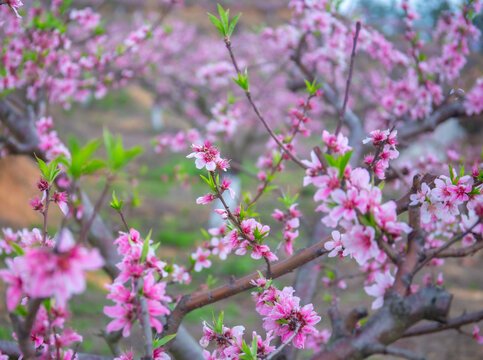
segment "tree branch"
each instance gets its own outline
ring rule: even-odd
[[[456,117],[465,116],[466,113],[462,102],[457,102],[453,103],[449,103],[442,106],[431,114],[421,122],[420,121],[410,122],[403,122],[397,130],[398,132],[398,139],[401,141],[408,141],[425,132],[430,132],[436,129],[437,126],[451,118]]]
[[[18,344],[24,359],[29,360],[35,359],[35,350],[30,334],[36,318],[37,313],[42,303],[43,299],[36,298],[29,300],[28,307],[28,314],[23,322],[16,314],[10,313],[10,317],[14,327],[18,340]]]
[[[281,149],[284,152],[298,165],[303,169],[307,169],[307,166],[300,160],[289,150],[286,147],[279,139],[277,135],[273,131],[263,116],[254,102],[249,90],[244,90],[245,94],[248,101],[255,113],[257,117],[262,123],[266,129],[269,134]],[[225,39],[225,44],[230,56],[232,62],[237,73],[237,75],[242,75],[238,65],[232,49],[231,47],[231,43],[229,39]]]
[[[168,334],[176,332],[179,325],[186,314],[194,310],[232,296],[254,287],[252,281],[259,278],[259,273],[255,272],[240,279],[228,282],[228,283],[213,290],[203,292],[198,294],[190,295],[185,295],[181,300],[168,318],[167,325],[164,333]],[[296,269],[310,261],[328,252],[326,251],[323,244],[331,238],[327,238],[310,247],[302,250],[284,260],[272,265],[271,270],[273,280]]]
[[[483,320],[483,310],[480,311],[461,315],[461,316],[454,318],[445,323],[433,323],[412,328],[408,330],[404,333],[402,337],[409,337],[416,336],[438,332],[453,329],[458,329],[463,326],[469,324],[478,322]]]
[[[424,246],[426,235],[421,229],[420,224],[420,212],[421,210],[419,205],[409,206],[409,225],[412,229],[407,238],[407,250],[400,263],[397,270],[393,287],[394,291],[401,296],[406,294],[411,284],[415,268],[416,268],[421,257],[424,253]],[[419,190],[421,183],[421,175],[416,175],[413,179],[413,184],[411,189],[411,193],[415,193]]]
[[[274,351],[268,355],[265,359],[266,360],[270,360],[275,359],[278,354],[291,342],[298,333],[300,329],[300,324],[297,324],[296,328],[293,334]]]
[[[351,54],[349,71],[347,80],[346,85],[344,99],[342,107],[339,113],[339,121],[337,127],[335,131],[335,136],[340,132],[345,116],[346,109],[349,95],[350,84],[351,84],[353,70],[356,52],[356,48],[357,42],[361,27],[361,22],[357,20],[355,33],[353,39],[353,45]]]
[[[411,360],[425,360],[425,358],[424,357],[413,353],[407,350],[391,346],[376,345],[372,348],[373,354],[386,354]]]
[[[472,231],[474,227],[475,227],[481,222],[481,218],[477,218],[479,219],[469,228],[465,231],[455,236],[440,247],[428,253],[424,259],[417,265],[413,271],[413,275],[423,268],[429,262],[454,244]]]
[[[353,148],[354,152],[351,159],[354,163],[358,163],[361,153],[363,147],[359,145],[364,136],[364,130],[360,120],[355,113],[353,113],[350,109],[346,109],[343,120],[349,128],[350,132],[349,137],[349,143]],[[328,84],[324,82],[322,95],[326,101],[334,107],[338,113],[340,113],[343,105],[334,89]],[[302,51],[298,51],[291,56],[291,59],[308,81],[312,81],[316,78],[316,74],[305,66],[302,61]],[[306,34],[298,41],[305,41]]]
[[[372,316],[368,320],[365,324],[351,335],[337,340],[325,349],[315,354],[310,360],[361,360],[369,356],[375,352],[370,348],[376,344],[386,346],[401,338],[407,329],[421,320],[426,319],[430,320],[443,321],[446,319],[450,307],[452,296],[443,289],[432,287],[426,287],[420,291],[407,297],[402,297],[393,292],[385,299],[383,307]]]

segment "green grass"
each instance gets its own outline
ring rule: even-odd
[[[170,220],[166,221],[162,221],[156,236],[156,240],[164,244],[178,247],[179,248],[186,248],[191,247],[194,243],[202,238],[200,230],[181,230],[180,227],[181,224],[175,220]]]
[[[258,269],[263,267],[265,263],[263,261],[259,261],[252,259],[249,255],[243,256],[238,256],[233,254],[227,258],[229,260],[224,261],[217,267],[221,273],[228,275],[233,275],[238,277],[246,275],[255,271]]]
[[[184,321],[191,323],[201,323],[202,321],[206,321],[210,324],[214,315],[216,319],[223,310],[225,319],[237,319],[242,315],[241,312],[242,309],[235,303],[230,303],[222,309],[218,309],[213,306],[206,306],[193,311],[187,314]],[[238,324],[228,324],[227,322],[227,326],[240,325]]]
[[[110,110],[119,109],[119,107],[130,105],[130,106],[134,103],[131,99],[130,96],[126,90],[115,91],[109,92],[101,99],[96,100],[91,102],[91,107],[97,109],[106,110]]]

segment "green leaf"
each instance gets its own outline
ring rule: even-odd
[[[9,245],[13,248],[16,253],[21,256],[22,255],[24,255],[24,252],[22,248],[16,243],[12,241],[9,241]]]
[[[279,197],[278,200],[288,208],[295,203],[295,202],[298,198],[299,194],[295,194],[293,198],[291,198],[289,193],[287,190],[287,192],[283,197]]]
[[[215,332],[219,334],[221,334],[223,331],[223,325],[224,313],[223,310],[220,314],[216,323]]]
[[[335,280],[335,274],[334,272],[330,270],[326,270],[325,273],[328,278],[332,281]]]
[[[121,211],[123,203],[123,200],[119,201],[115,193],[115,191],[113,191],[112,196],[112,200],[110,203],[110,207],[111,207],[116,210]]]
[[[222,24],[219,19],[215,16],[209,13],[207,13],[208,16],[210,20],[213,24],[218,30],[222,36],[224,36],[226,35]]]
[[[212,191],[216,192],[216,187],[214,182],[211,176],[206,177],[200,174],[200,176],[208,185],[211,189]]]
[[[85,146],[81,148],[78,142],[74,137],[69,137],[69,144],[71,155],[70,160],[65,162],[66,163],[67,171],[73,178],[78,179],[83,175],[90,174],[100,169],[106,165],[102,160],[98,159],[91,159],[92,155],[96,152],[100,144],[100,140],[95,140],[88,142]]]
[[[224,34],[225,36],[227,33],[228,26],[229,12],[229,8],[226,12],[220,4],[217,4],[217,6],[221,22],[223,24]]]
[[[153,349],[159,348],[160,347],[164,345],[173,339],[178,335],[176,334],[170,334],[172,335],[168,335],[160,339],[155,339],[153,342]]]
[[[323,153],[324,157],[329,165],[329,166],[333,167],[337,167],[336,165],[336,161],[333,155],[331,153],[331,155]]]
[[[352,150],[347,152],[346,153],[338,158],[339,162],[339,173],[340,177],[342,177],[344,173],[346,167],[349,162],[353,152]]]
[[[88,175],[98,171],[99,170],[105,167],[106,163],[103,161],[99,159],[94,159],[92,160],[83,166],[82,170],[82,174],[84,175]]]
[[[51,298],[48,298],[44,300],[43,299],[42,303],[47,311],[48,312],[50,312],[51,308]]]
[[[65,12],[72,2],[72,0],[63,0],[61,5],[59,7],[59,13],[62,14]]]
[[[316,78],[314,78],[311,84],[308,80],[304,80],[306,85],[306,89],[312,97],[314,95],[321,86],[323,86],[323,83],[318,84]]]
[[[48,181],[49,174],[49,170],[47,165],[46,164],[43,160],[39,158],[35,155],[36,159],[37,159],[38,165],[44,179]]]
[[[228,33],[227,32],[228,37],[231,37],[232,34],[238,21],[241,16],[241,12],[240,14],[236,15],[231,21],[229,26]]]
[[[141,259],[141,263],[145,263],[144,262],[146,259],[149,249],[150,235],[151,237],[152,230],[150,230],[144,241],[142,250]]]
[[[122,44],[118,44],[116,48],[116,53],[118,56],[122,54],[125,50],[126,49],[124,45]]]
[[[132,148],[125,151],[124,154],[124,161],[121,166],[123,166],[129,162],[135,157],[143,152],[143,148],[140,146],[136,146]]]
[[[455,172],[452,166],[450,165],[452,164],[448,164],[449,169],[449,173],[450,179],[451,179],[453,184],[455,183]]]
[[[25,306],[19,304],[14,310],[13,313],[19,315],[23,317],[26,317],[28,314],[28,312]]]
[[[256,337],[255,336],[252,340],[252,347],[251,351],[252,355],[256,358],[258,350],[258,342]]]
[[[248,78],[247,69],[245,69],[244,74],[238,73],[238,77],[233,79],[244,91],[248,92],[249,90],[249,82]]]
[[[251,351],[250,349],[246,343],[244,339],[242,341],[242,348],[245,354],[246,354],[251,357]]]
[[[212,239],[211,238],[211,236],[205,229],[201,228],[200,230],[201,232],[205,239],[206,238],[208,240]]]
[[[264,193],[268,193],[278,188],[277,187],[276,185],[271,185],[269,186],[268,186],[264,189]]]
[[[108,162],[107,162],[109,169],[113,172],[117,172],[128,163],[136,156],[140,154],[144,150],[139,145],[127,150],[124,150],[122,140],[120,136],[115,137],[109,133],[109,131],[104,127],[103,137],[107,155]]]

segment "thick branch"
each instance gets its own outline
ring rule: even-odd
[[[373,353],[376,354],[386,354],[411,360],[425,360],[425,358],[424,357],[413,353],[407,350],[391,346],[376,345],[372,349]]]
[[[424,253],[424,244],[426,236],[420,227],[421,220],[420,215],[421,210],[419,205],[409,206],[409,225],[411,226],[412,230],[407,239],[407,250],[403,257],[401,262],[398,267],[393,288],[394,291],[401,296],[405,295],[409,288],[414,274],[414,269],[416,268],[421,257]],[[411,193],[415,193],[419,190],[421,183],[421,176],[415,175],[413,181],[413,185],[411,189]]]
[[[402,141],[408,141],[425,132],[430,132],[435,130],[437,126],[451,118],[465,116],[465,110],[462,102],[447,103],[434,112],[421,122],[404,122],[398,129],[398,139]]]
[[[410,195],[414,193],[413,189],[410,189],[406,194],[396,201],[397,206],[396,211],[399,215],[400,214],[408,210],[410,202]],[[419,184],[425,183],[431,188],[435,187],[434,186],[434,181],[437,177],[437,176],[430,174],[425,174],[419,182],[421,183]]]
[[[409,337],[416,336],[438,332],[453,329],[458,329],[463,326],[469,324],[478,322],[483,320],[483,310],[480,311],[462,315],[458,317],[452,319],[445,323],[433,323],[412,328],[406,331],[403,335],[403,337]]]
[[[256,272],[234,281],[229,281],[227,284],[212,290],[193,295],[185,295],[169,317],[167,322],[166,333],[175,333],[183,318],[187,313],[201,307],[208,305],[237,294],[254,287],[251,281],[259,278],[259,273]],[[289,258],[272,265],[271,270],[271,274],[273,279],[277,278],[290,272],[296,269],[310,261],[328,252],[323,245],[330,238],[326,238],[315,245],[305,249],[301,250]],[[266,270],[262,272],[266,274]]]
[[[464,257],[473,255],[480,250],[483,249],[483,240],[482,242],[481,240],[476,243],[470,246],[461,248],[453,249],[449,249],[442,251],[434,256],[437,258],[441,258],[460,257]]]
[[[314,355],[310,360],[360,360],[374,353],[372,347],[380,345],[386,346],[401,338],[407,329],[421,320],[425,319],[439,321],[444,321],[448,313],[450,307],[452,296],[443,289],[431,287],[427,287],[419,292],[404,298],[394,293],[385,299],[384,306],[369,319],[366,324],[356,331],[353,335],[345,337],[337,341],[327,348]]]
[[[88,240],[92,246],[98,248],[105,261],[104,269],[109,275],[113,279],[117,277],[119,270],[116,265],[121,259],[114,244],[114,239],[109,229],[102,220],[98,213],[94,218],[94,219],[89,229]],[[83,221],[89,221],[94,212],[94,208],[88,196],[85,192],[81,192],[82,203],[84,207],[83,217]]]
[[[18,339],[18,343],[20,348],[23,355],[23,359],[30,360],[35,359],[35,349],[30,334],[36,318],[37,313],[42,303],[42,299],[38,298],[30,299],[28,306],[28,314],[23,322],[16,314],[11,313],[10,316]]]

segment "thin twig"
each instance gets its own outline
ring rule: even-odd
[[[268,355],[265,359],[266,360],[271,360],[275,358],[288,344],[290,344],[294,338],[298,333],[300,329],[300,323],[298,323],[294,332],[288,339],[284,342],[274,351]]]
[[[474,227],[475,227],[481,222],[481,218],[477,218],[479,219],[469,228],[466,231],[459,234],[448,241],[442,246],[437,249],[433,252],[426,256],[421,262],[414,270],[412,274],[413,275],[423,268],[426,264],[436,257],[445,250],[461,239],[472,231]]]
[[[254,102],[252,97],[250,91],[246,90],[245,93],[247,99],[255,113],[257,117],[262,123],[271,137],[272,137],[279,147],[298,165],[303,169],[307,169],[307,166],[300,160],[289,150],[286,147],[279,139],[260,112],[258,108]],[[225,39],[225,44],[230,56],[232,62],[237,73],[237,75],[241,75],[241,72],[233,52],[231,47],[231,43],[229,39]]]
[[[356,52],[356,48],[357,42],[361,27],[361,23],[359,20],[356,24],[356,28],[353,40],[353,44],[350,62],[349,72],[348,77],[346,83],[345,93],[344,98],[343,105],[339,114],[339,120],[335,133],[336,136],[340,132],[345,116],[346,109],[348,100],[350,85],[351,83],[354,64]]]
[[[47,227],[48,213],[50,201],[50,192],[51,188],[50,185],[49,186],[45,191],[45,206],[43,212],[42,210],[43,220],[43,226],[42,243],[44,246],[47,239]]]
[[[270,182],[270,180],[276,172],[285,158],[282,155],[277,163],[273,164],[270,170],[270,174],[266,178],[262,185],[259,189],[256,196],[254,198],[248,205],[248,207],[252,205],[258,201],[258,200],[263,194]],[[310,95],[305,103],[302,113],[302,116],[300,117],[298,122],[294,129],[290,135],[290,139],[287,144],[289,146],[299,131],[301,124],[307,113],[310,106],[310,100],[316,95]]]
[[[91,227],[100,209],[109,189],[111,181],[109,177],[108,178],[107,176],[105,185],[103,190],[94,208],[90,218],[88,220],[86,224],[82,227],[81,232],[79,238],[79,242],[83,242],[85,239],[89,230]]]
[[[117,210],[120,216],[126,231],[127,232],[129,232],[129,228],[130,229],[121,210]]]
[[[142,280],[141,278],[136,281],[136,292],[138,295],[138,300],[141,310],[141,317],[140,321],[142,332],[143,330],[144,339],[145,357],[142,359],[148,360],[152,360],[153,350],[153,342],[152,331],[149,318],[149,313],[146,299],[143,295],[139,295],[139,292],[142,288]]]

